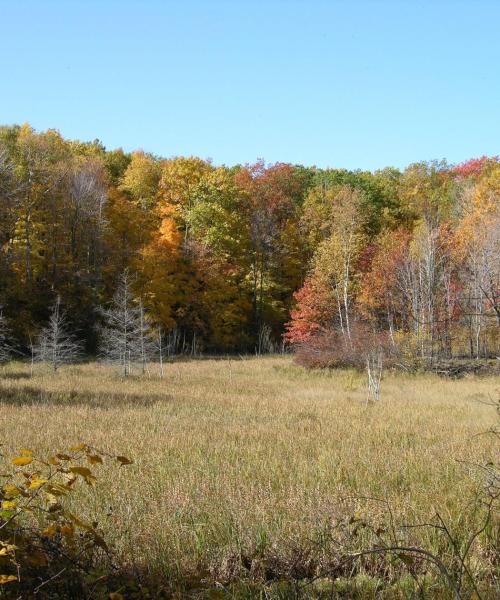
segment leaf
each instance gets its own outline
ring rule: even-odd
[[[92,532],[93,532],[93,528],[89,525],[83,522],[75,515],[71,513],[67,513],[67,517],[78,527],[87,531]]]
[[[124,599],[123,595],[117,592],[111,592],[108,597],[109,599],[110,600],[124,600]]]
[[[52,491],[46,491],[45,493],[45,497],[50,506],[58,503],[58,500],[55,494],[52,493]]]
[[[414,557],[410,556],[406,554],[402,554],[400,555],[399,556],[400,560],[406,564],[409,568],[411,568],[415,566],[415,561]]]
[[[22,492],[17,486],[9,484],[3,486],[4,497],[10,499],[18,496],[22,494]]]
[[[70,467],[71,472],[84,478],[85,482],[89,485],[92,485],[96,478],[88,468],[84,467],[76,466]]]
[[[79,452],[83,450],[87,447],[86,444],[82,443],[71,447],[70,450],[72,452]]]
[[[73,466],[69,468],[71,472],[86,478],[87,477],[92,477],[92,473],[91,470],[85,467],[75,466]]]
[[[58,530],[57,526],[55,524],[51,524],[41,532],[43,536],[48,538],[52,538],[57,534]]]
[[[16,514],[16,512],[11,510],[0,510],[0,519],[8,520],[15,516]]]
[[[34,460],[30,457],[26,456],[22,457],[17,457],[12,460],[12,464],[16,465],[17,466],[24,466],[31,463]]]
[[[29,485],[29,489],[38,489],[46,483],[49,481],[46,479],[41,479],[37,477],[34,477],[31,481]]]
[[[102,464],[103,462],[102,458],[98,455],[87,455],[87,459],[90,464]]]
[[[132,461],[126,457],[122,456],[117,456],[116,458],[119,463],[120,461],[120,464],[121,466],[128,465],[133,463],[133,461]]]
[[[104,539],[99,535],[94,532],[94,543],[99,547],[100,547],[107,552],[109,551],[108,547]]]
[[[16,502],[9,500],[5,500],[1,502],[2,509],[7,510],[12,510],[16,508],[17,506]]]
[[[45,566],[48,564],[48,560],[46,554],[39,550],[32,550],[27,557],[29,563],[34,566]]]
[[[67,524],[61,526],[60,530],[61,534],[67,537],[72,537],[74,534],[74,528],[72,524],[71,523],[67,523]]]
[[[11,544],[6,543],[0,540],[0,545],[1,547],[6,549],[8,551],[6,552],[12,553],[19,548],[18,547],[17,545]]]
[[[67,494],[69,490],[64,486],[58,483],[53,483],[48,485],[45,489],[46,492],[55,496],[63,496]]]
[[[32,456],[33,455],[33,451],[29,449],[23,448],[20,451],[22,455],[28,456]]]
[[[17,577],[12,575],[8,575],[0,574],[0,585],[1,585],[12,582],[17,581]]]

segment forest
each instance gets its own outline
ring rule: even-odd
[[[106,312],[125,273],[131,288],[131,296],[155,331],[160,331],[173,353],[268,353],[295,348],[304,365],[323,366],[355,362],[359,346],[381,345],[406,358],[431,360],[437,357],[494,357],[498,352],[500,316],[500,163],[498,157],[480,157],[454,166],[441,161],[415,163],[402,170],[390,167],[374,172],[258,162],[249,165],[219,166],[197,157],[162,158],[143,151],[107,150],[102,143],[67,140],[56,130],[38,132],[27,124],[0,127],[0,308],[15,352],[26,353],[58,305],[87,355],[98,355]]]
[[[489,599],[498,598],[498,506],[499,492],[497,378],[484,376],[498,371],[500,316],[500,158],[482,156],[454,166],[439,160],[374,171],[323,169],[283,163],[219,166],[197,157],[162,158],[142,151],[107,150],[102,143],[67,140],[56,129],[39,132],[27,125],[0,127],[0,389],[2,433],[0,503],[0,598],[77,598],[110,600],[165,598],[374,599],[398,598]]]

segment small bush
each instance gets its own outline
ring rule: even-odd
[[[298,364],[308,368],[348,368],[365,369],[367,357],[377,349],[383,354],[385,366],[392,366],[396,361],[398,352],[396,347],[391,341],[387,334],[374,332],[371,328],[362,324],[357,324],[352,329],[350,339],[341,332],[333,329],[312,336],[304,343],[297,345],[295,349],[295,357]]]
[[[110,557],[108,545],[99,531],[97,523],[88,523],[68,509],[68,499],[82,482],[91,486],[97,480],[92,470],[109,458],[121,466],[131,463],[126,457],[109,455],[85,444],[81,444],[72,448],[66,453],[58,453],[47,458],[37,456],[32,450],[22,449],[18,455],[9,461],[3,455],[0,474],[0,597],[23,597],[27,594],[39,597],[83,597],[96,566],[110,566]]]

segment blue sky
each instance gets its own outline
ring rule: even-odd
[[[168,1],[96,0],[0,0],[0,124],[30,122],[36,129],[58,128],[64,136],[86,140],[98,138],[109,148],[144,149],[162,156],[196,155],[226,164],[252,162],[257,158],[310,165],[370,169],[392,165],[401,167],[418,160],[444,158],[457,163],[474,156],[500,154],[500,0],[301,1],[297,0]]]

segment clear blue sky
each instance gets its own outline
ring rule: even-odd
[[[247,0],[165,1],[143,0],[0,0],[0,122],[6,124],[28,122],[38,129],[58,128],[64,136],[86,140],[100,138],[108,148],[143,149],[165,156],[194,154],[226,165],[262,159],[322,166],[373,169],[388,165],[403,166],[416,160],[442,158],[456,163],[473,156],[500,154],[500,0],[407,0],[391,1]]]

